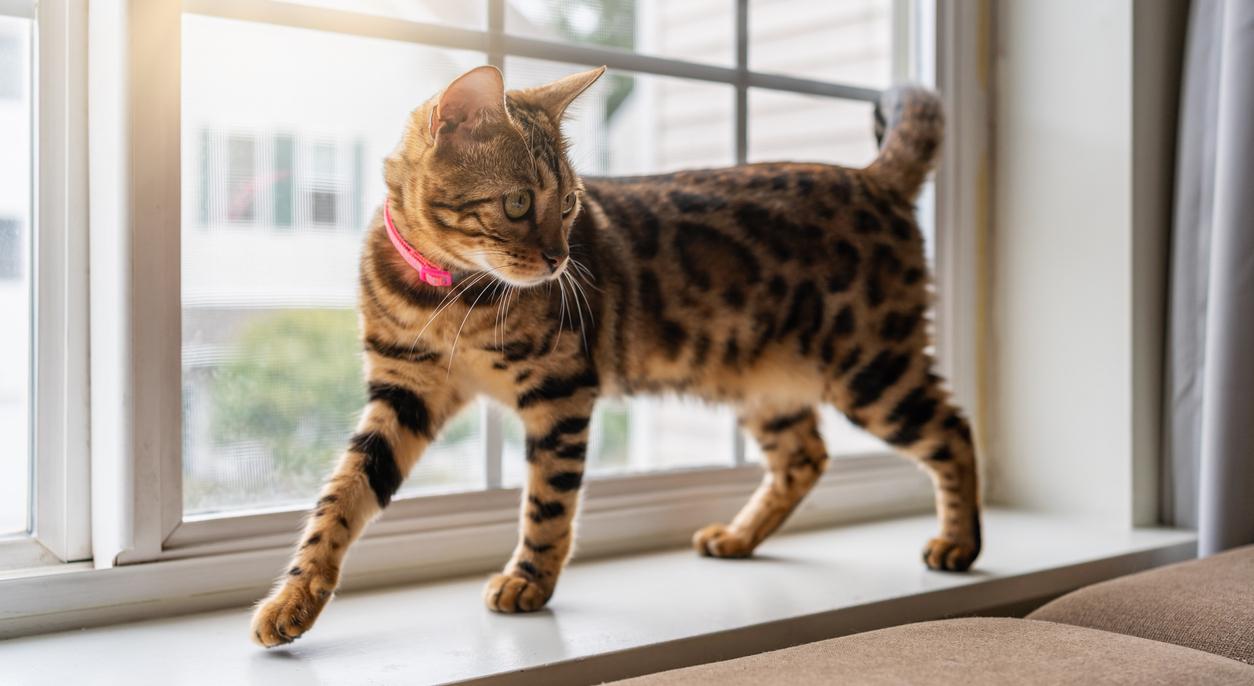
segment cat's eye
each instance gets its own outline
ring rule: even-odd
[[[531,208],[531,195],[529,191],[525,190],[518,190],[504,194],[503,199],[503,203],[505,214],[511,219],[517,220],[525,217]]]
[[[562,203],[561,214],[564,216],[570,213],[574,209],[576,197],[574,192],[569,192],[563,199]]]

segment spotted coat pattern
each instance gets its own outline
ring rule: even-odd
[[[488,246],[514,269],[530,268],[536,251],[566,251],[562,275],[530,287],[517,287],[472,266],[457,271],[453,289],[436,289],[416,281],[389,244],[379,215],[366,233],[360,276],[362,336],[370,399],[356,432],[318,500],[288,571],[254,616],[254,638],[266,647],[291,641],[309,629],[338,583],[340,566],[349,545],[390,500],[444,421],[477,395],[487,395],[518,412],[526,429],[527,476],[518,544],[502,572],[489,579],[483,598],[490,609],[505,612],[534,611],[549,601],[570,551],[594,402],[604,395],[676,392],[732,406],[766,455],[763,483],[732,522],[704,527],[692,539],[698,553],[716,557],[745,557],[782,524],[823,473],[829,457],[817,428],[816,407],[826,402],[921,465],[934,480],[940,531],[923,549],[923,562],[935,570],[966,570],[981,546],[974,449],[968,422],[950,399],[929,355],[927,262],[912,203],[937,152],[942,124],[938,100],[926,90],[889,90],[881,104],[884,138],[881,155],[865,169],[798,163],[771,163],[634,178],[579,179],[570,168],[549,93],[510,91],[507,123],[540,198],[575,193],[578,207],[558,221],[553,203],[533,208],[533,217],[512,236],[501,235],[494,196],[478,199],[452,165],[432,173],[433,138],[411,130],[388,171],[392,210],[403,233],[450,264],[474,246]],[[470,170],[480,143],[490,158],[493,137],[474,129],[457,164]],[[414,115],[417,123],[433,118],[430,103]]]

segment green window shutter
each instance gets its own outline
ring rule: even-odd
[[[212,138],[209,130],[200,130],[199,160],[199,195],[197,208],[199,224],[204,227],[209,223],[210,189],[212,169],[211,165],[212,149]]]
[[[277,227],[292,228],[294,216],[294,183],[295,169],[294,165],[295,149],[295,141],[291,135],[281,134],[274,138],[273,203],[273,224]]]
[[[364,229],[363,203],[364,183],[363,171],[364,153],[364,142],[360,139],[356,139],[353,144],[352,173],[352,186],[350,190],[352,194],[351,204],[352,210],[351,220],[353,230],[359,231]]]

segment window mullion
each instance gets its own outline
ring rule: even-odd
[[[91,555],[88,472],[87,373],[87,255],[80,247],[87,243],[85,203],[81,201],[86,191],[85,154],[85,33],[83,0],[48,0],[39,4],[37,23],[36,93],[38,118],[34,144],[37,181],[32,239],[37,243],[35,273],[35,381],[33,403],[34,484],[33,529],[36,539],[63,560],[85,559]]]
[[[503,483],[502,458],[503,448],[503,420],[500,408],[490,401],[480,400],[480,424],[485,463],[485,488],[490,490],[502,487]]]
[[[735,117],[735,164],[743,164],[747,163],[748,137],[748,91],[749,9],[749,0],[736,0],[735,29],[736,68],[738,76],[735,86],[736,90]],[[737,466],[745,464],[745,443],[743,434],[739,429],[738,423],[734,417],[729,429],[733,434],[733,446],[732,463]]]
[[[892,0],[890,11],[892,36],[891,45],[891,77],[894,82],[906,81],[912,79],[914,71],[912,43],[915,0]]]
[[[735,160],[736,164],[744,164],[747,160],[748,132],[748,102],[747,97],[748,51],[749,47],[748,24],[749,19],[748,0],[736,0],[735,30],[736,66],[737,76],[735,87]],[[737,450],[737,464],[743,455],[743,450]]]
[[[88,15],[91,36],[89,62],[92,66],[90,138],[91,188],[91,358],[93,555],[100,566],[157,559],[164,541],[182,521],[181,447],[182,443],[181,332],[180,72],[181,4],[174,0],[132,0]]]
[[[488,4],[488,12],[487,16],[489,37],[488,59],[490,64],[504,72],[504,50],[502,37],[505,30],[505,0],[486,0]]]
[[[856,85],[756,72],[718,65],[653,56],[610,47],[535,39],[516,35],[361,14],[349,11],[307,6],[276,0],[183,0],[186,11],[193,14],[413,43],[462,50],[471,50],[548,61],[593,66],[605,64],[612,69],[666,77],[731,84],[743,79],[751,87],[873,103],[878,100],[879,90]],[[494,6],[499,8],[497,15],[503,32],[504,5],[489,5],[490,15]]]

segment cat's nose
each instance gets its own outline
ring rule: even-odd
[[[557,251],[553,251],[543,250],[542,255],[551,272],[556,272],[568,255],[565,250]]]

